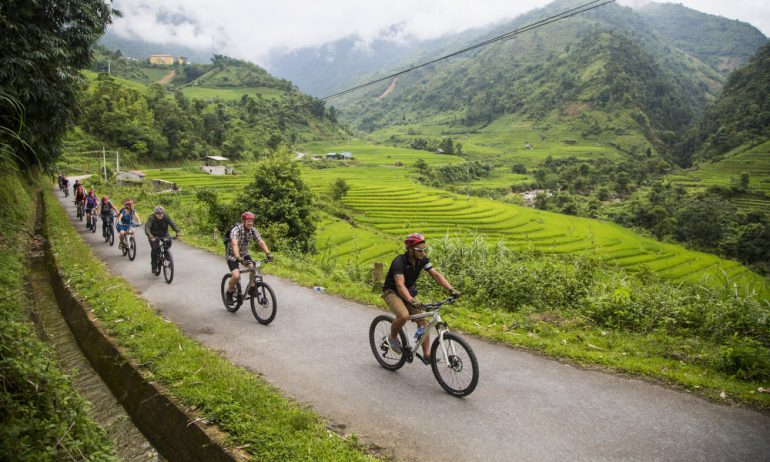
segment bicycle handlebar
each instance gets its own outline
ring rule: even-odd
[[[428,310],[437,308],[445,304],[453,304],[456,299],[454,296],[450,295],[449,297],[441,301],[439,301],[431,303],[424,304],[423,307],[424,309]]]

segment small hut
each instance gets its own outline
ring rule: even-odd
[[[200,159],[200,160],[204,161],[204,165],[201,166],[202,170],[209,174],[216,175],[223,175],[232,173],[232,168],[225,165],[225,162],[230,160],[226,158],[221,156],[206,156]]]
[[[146,176],[144,172],[135,170],[119,173],[116,177],[116,181],[119,185],[124,186],[135,185],[143,183]]]

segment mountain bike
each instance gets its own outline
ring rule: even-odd
[[[87,229],[91,230],[92,233],[95,233],[97,223],[96,208],[92,208],[91,210],[87,211]]]
[[[172,281],[174,276],[174,264],[172,255],[169,249],[171,245],[171,240],[176,238],[168,237],[163,238],[159,238],[158,249],[158,264],[162,270],[165,280],[169,285]],[[160,274],[159,271],[156,276]]]
[[[63,190],[65,198],[69,196],[69,187],[64,185]]]
[[[81,221],[83,220],[84,210],[84,206],[82,202],[78,201],[76,204],[76,208],[77,218]]]
[[[258,261],[254,261],[254,268],[241,270],[240,279],[243,279],[243,272],[249,273],[249,282],[245,291],[242,288],[241,280],[235,282],[235,291],[232,303],[228,303],[226,292],[231,273],[224,274],[221,284],[221,297],[226,309],[231,312],[235,313],[246,300],[250,301],[251,309],[254,316],[259,323],[266,325],[272,322],[275,318],[277,307],[275,295],[272,289],[263,279],[260,268],[260,266],[268,260],[264,259]]]
[[[115,229],[113,223],[114,215],[109,215],[107,216],[102,216],[103,224],[103,235],[105,242],[112,246],[114,245],[115,233]]]
[[[415,333],[413,346],[408,343],[406,334],[403,328],[398,332],[402,347],[402,353],[397,353],[389,347],[388,341],[394,316],[385,314],[378,316],[372,321],[369,332],[370,345],[374,355],[381,366],[392,371],[398,370],[407,362],[411,363],[415,357],[424,360],[419,353],[423,336],[435,326],[437,335],[431,347],[429,360],[434,376],[443,389],[451,395],[459,397],[466,396],[473,392],[477,385],[479,377],[479,369],[476,355],[465,339],[449,330],[447,323],[441,319],[439,312],[442,305],[454,303],[454,297],[450,297],[445,300],[424,305],[425,312],[410,316],[411,321],[429,318],[428,326],[421,332]]]
[[[132,223],[129,227],[124,236],[124,241],[121,245],[121,251],[124,256],[128,255],[130,261],[134,260],[136,256],[136,251],[135,228],[141,225],[141,223]]]

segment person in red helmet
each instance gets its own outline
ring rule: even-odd
[[[462,293],[452,287],[446,279],[433,267],[426,254],[428,250],[425,237],[418,233],[411,233],[404,241],[405,253],[395,257],[391,264],[384,283],[382,297],[396,316],[396,318],[392,324],[388,341],[390,348],[398,354],[402,353],[402,346],[398,338],[398,332],[408,320],[409,316],[422,312],[422,303],[416,298],[417,292],[415,285],[421,270],[425,270],[438,284],[444,288],[453,296],[457,298]],[[430,352],[430,335],[426,331],[422,342],[423,354],[421,358],[425,364],[429,364]],[[423,327],[427,327],[427,319],[421,319],[416,322]]]
[[[239,266],[239,262],[252,269],[254,261],[249,253],[249,242],[256,241],[258,246],[265,254],[268,261],[272,261],[273,257],[267,245],[258,232],[254,227],[255,214],[249,211],[245,211],[241,216],[242,222],[234,226],[230,229],[228,238],[226,244],[226,253],[228,266],[231,272],[231,277],[228,282],[228,287],[226,292],[226,296],[228,305],[234,304],[234,294],[235,282],[240,278]]]

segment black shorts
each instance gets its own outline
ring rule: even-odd
[[[237,260],[233,260],[227,259],[228,266],[231,271],[232,271],[239,268],[239,263]],[[248,263],[250,262],[254,262],[254,261],[250,255],[243,256],[243,260]]]

